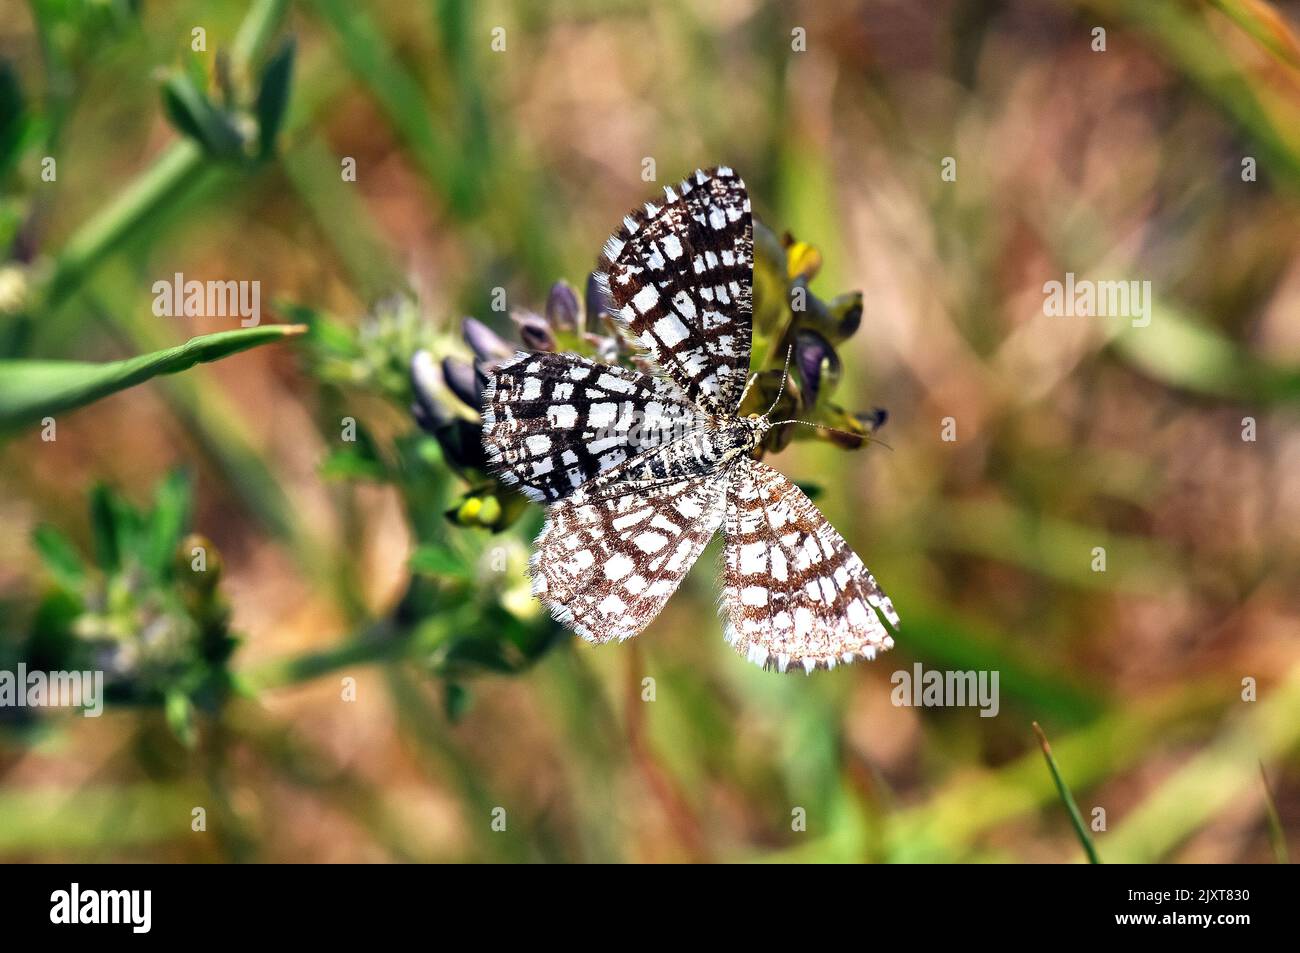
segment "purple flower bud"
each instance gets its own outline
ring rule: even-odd
[[[837,380],[840,372],[840,360],[832,345],[821,335],[809,329],[801,329],[796,333],[794,345],[794,362],[804,386],[803,392],[805,407],[814,407],[824,384],[831,385]]]
[[[475,366],[452,357],[446,357],[442,363],[442,375],[448,388],[465,404],[476,411],[481,410],[483,389],[486,382],[485,377],[479,373]]]
[[[580,306],[576,293],[568,283],[561,280],[556,282],[550,290],[545,309],[546,318],[555,329],[566,331],[577,331],[581,317]]]
[[[410,406],[410,411],[418,426],[427,433],[434,434],[440,422],[418,401],[413,401]]]
[[[487,362],[502,360],[512,356],[516,349],[484,324],[473,317],[465,317],[462,323],[462,336],[466,343],[473,351],[479,360]]]
[[[518,328],[520,340],[526,348],[535,351],[554,352],[558,346],[550,324],[542,316],[530,311],[512,311],[511,318]]]
[[[435,438],[449,461],[457,466],[486,470],[486,458],[482,443],[482,427],[450,412],[435,398],[440,382],[446,379],[428,351],[420,350],[413,356],[411,364],[411,379],[414,398],[411,409],[414,418],[420,427]]]
[[[431,426],[444,421],[448,416],[437,400],[436,394],[441,382],[441,375],[429,351],[421,349],[414,354],[411,361],[410,374],[414,400],[412,411],[417,421],[424,429],[429,430]]]

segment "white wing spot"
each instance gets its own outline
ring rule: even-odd
[[[657,321],[654,326],[655,332],[662,344],[667,347],[672,347],[689,337],[689,330],[675,314],[668,314]]]
[[[601,429],[612,425],[617,415],[617,405],[613,403],[597,403],[591,405],[588,414],[587,425],[592,428]]]
[[[616,553],[607,560],[604,569],[605,577],[611,580],[618,580],[632,572],[635,567],[633,560],[622,553]]]
[[[640,289],[632,299],[632,303],[639,312],[645,313],[655,306],[659,299],[658,289],[652,284],[647,284]]]
[[[752,575],[764,572],[766,568],[766,560],[767,546],[761,542],[744,544],[740,548],[740,572],[745,575]]]
[[[642,532],[633,539],[634,544],[645,553],[654,553],[664,548],[668,541],[667,537],[658,533],[646,532]]]
[[[602,614],[607,615],[614,615],[621,614],[627,607],[625,602],[615,593],[610,593],[601,602],[597,607]]]
[[[575,406],[565,404],[563,405],[553,405],[547,409],[548,422],[554,427],[567,429],[575,426],[577,419],[577,412]]]
[[[681,290],[672,300],[673,307],[688,321],[695,321],[697,314],[696,305],[687,291]]]

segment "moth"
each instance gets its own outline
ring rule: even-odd
[[[752,211],[744,182],[731,168],[702,169],[665,193],[663,202],[632,211],[602,249],[597,278],[622,329],[637,342],[658,374],[651,375],[565,353],[520,353],[496,366],[484,393],[483,440],[489,463],[502,480],[549,507],[530,562],[533,591],[556,618],[593,643],[635,637],[655,618],[717,531],[725,536],[722,603],[727,641],[751,662],[783,671],[829,669],[891,648],[898,615],[868,569],[799,487],[752,455],[772,425],[768,414],[738,414],[748,385],[751,350],[753,263]]]

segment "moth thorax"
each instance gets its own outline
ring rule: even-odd
[[[727,457],[737,456],[749,453],[761,442],[770,425],[767,418],[755,414],[729,419],[723,427],[724,438],[723,442],[724,452]]]

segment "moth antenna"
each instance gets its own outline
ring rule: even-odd
[[[775,427],[785,424],[797,424],[806,426],[878,444],[888,450],[893,450],[892,446],[870,433],[864,434],[847,431],[812,422],[795,419],[789,419],[772,422],[771,426]]]
[[[788,375],[788,370],[792,354],[792,344],[787,346],[787,350],[781,383],[776,397],[769,408],[762,416],[768,417],[782,397]]]

